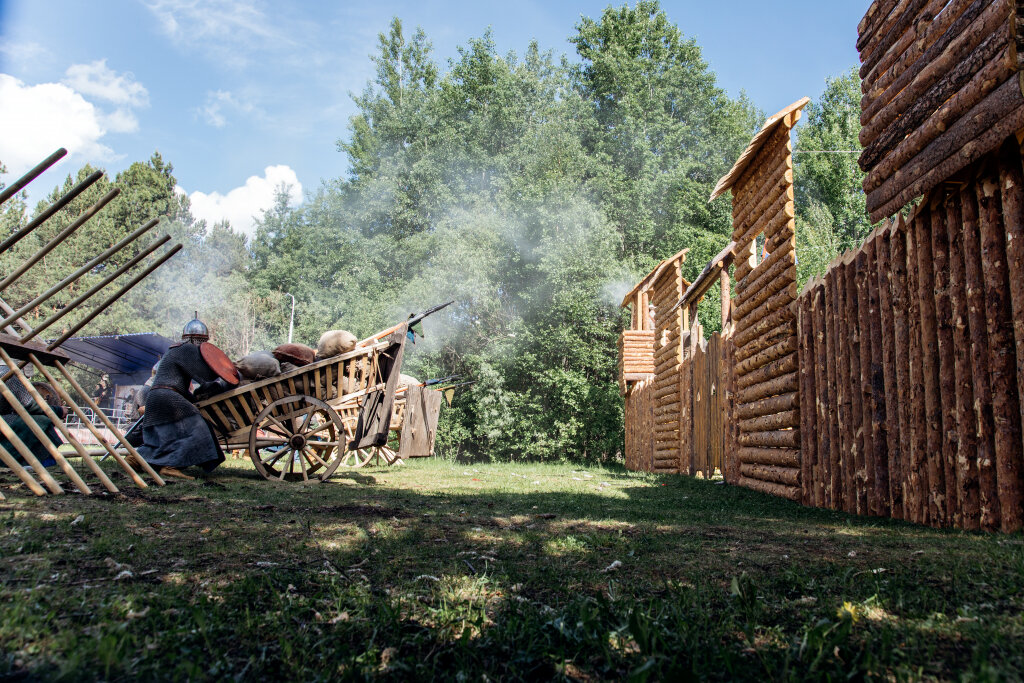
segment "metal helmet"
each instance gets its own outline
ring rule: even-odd
[[[195,317],[184,326],[182,334],[182,341],[198,344],[209,340],[209,331],[205,323],[198,319],[198,312],[196,312]]]

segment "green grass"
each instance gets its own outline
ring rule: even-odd
[[[207,479],[140,491],[126,484],[120,496],[29,497],[5,474],[0,479],[7,501],[0,501],[0,678],[91,680],[436,678],[462,680],[612,679],[835,680],[864,678],[1014,680],[1024,669],[1024,541],[1021,537],[943,531],[807,508],[749,491],[704,481],[567,465],[460,465],[437,460],[341,473],[326,485],[277,484],[257,479],[246,461],[232,460]]]

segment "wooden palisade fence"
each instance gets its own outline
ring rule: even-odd
[[[936,526],[1012,531],[1024,528],[1024,172],[1020,142],[1024,137],[1024,80],[1018,55],[1024,44],[1024,2],[1017,0],[875,0],[859,26],[863,87],[861,143],[869,215],[882,221],[859,248],[836,259],[797,295],[790,134],[806,98],[770,118],[711,196],[733,191],[733,239],[671,306],[664,302],[670,288],[661,287],[655,306],[656,332],[650,352],[654,369],[634,384],[625,381],[628,467],[711,475],[720,470],[726,481],[812,505],[865,515],[888,516]],[[722,281],[723,334],[713,343],[704,342],[696,317],[696,304],[717,279]],[[658,435],[672,435],[680,445],[672,457],[658,456]],[[633,292],[653,290],[657,269]],[[707,393],[709,381],[719,397],[710,413]],[[654,433],[651,457],[630,457],[641,452]],[[734,265],[735,293],[729,291],[729,269]],[[666,414],[681,422],[664,424]]]

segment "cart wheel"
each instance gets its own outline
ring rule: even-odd
[[[335,411],[323,401],[306,395],[292,395],[272,402],[258,414],[250,431],[249,440],[249,454],[258,472],[265,478],[283,481],[326,481],[337,467],[339,456],[345,450],[344,424]]]

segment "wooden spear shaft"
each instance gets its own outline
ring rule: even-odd
[[[55,361],[54,365],[82,397],[85,402],[95,411],[107,428],[121,443],[130,454],[134,456],[144,469],[154,480],[158,485],[162,486],[166,484],[161,477],[141,456],[137,451],[125,438],[93,401],[60,361]],[[119,460],[121,455],[115,455]]]
[[[0,446],[0,459],[8,468],[12,470],[31,491],[38,496],[46,496],[46,490],[31,475],[4,447]]]
[[[77,297],[54,315],[43,321],[33,329],[22,336],[21,341],[26,341],[30,340],[54,324],[66,315],[76,310],[84,302],[141,261],[163,244],[170,240],[170,236],[166,235],[135,256],[115,271]]]
[[[6,251],[23,238],[40,226],[54,214],[68,204],[80,194],[103,176],[103,172],[97,170],[48,207],[35,218],[23,227],[0,242],[0,254]]]
[[[120,189],[115,188],[98,200],[94,205],[90,207],[74,221],[66,227],[42,247],[34,253],[11,273],[0,281],[0,291],[4,290],[12,284],[40,260],[62,243],[103,208],[107,204],[120,193]]]
[[[122,468],[139,488],[146,488],[149,486],[139,476],[110,445],[105,439],[104,435],[93,425],[91,420],[39,361],[34,354],[30,354],[33,363],[57,392],[94,436],[97,440]],[[97,406],[90,401],[90,406],[99,416],[104,417]],[[80,395],[85,396],[82,390],[78,388]],[[66,373],[64,377],[70,377]],[[113,434],[119,434],[115,430]]]
[[[39,393],[28,379],[5,351],[0,348],[0,358],[13,370],[16,377],[21,380],[28,392],[69,443],[73,446],[78,454],[107,490],[112,493],[117,493],[118,489],[102,470],[88,454],[80,442],[64,424],[62,420]],[[81,491],[87,494],[91,491]]]
[[[60,148],[24,175],[11,185],[0,191],[0,204],[2,204],[19,192],[37,177],[67,154],[66,148]]]
[[[0,417],[0,432],[14,447],[38,475],[43,484],[54,494],[60,494],[65,493],[59,484],[42,465],[31,450],[13,430],[6,420]],[[13,398],[13,403],[17,403],[17,399],[7,388],[5,383],[1,383],[0,393],[10,402]]]
[[[90,494],[91,490],[70,465],[31,415],[5,383],[0,382],[0,394],[11,406],[20,419],[26,424],[39,442],[56,462],[80,492]],[[22,373],[14,366],[9,366],[16,370],[14,376],[23,377]],[[21,380],[26,387],[31,383]]]
[[[159,219],[153,219],[134,232],[92,259],[58,283],[15,311],[11,312],[0,324],[0,328],[6,327],[69,285],[101,263],[150,230],[159,223]]]

